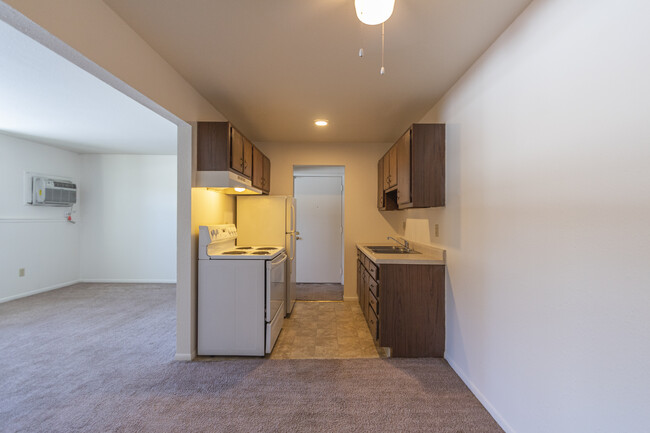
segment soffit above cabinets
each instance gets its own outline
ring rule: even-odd
[[[133,0],[104,0],[121,17],[219,111],[256,142],[393,142],[411,123],[419,121],[434,104],[529,4],[531,0],[396,0],[393,16],[385,23],[385,76],[380,76],[381,26],[366,26],[357,20],[353,0],[268,1],[250,0],[228,1]],[[323,128],[315,128],[313,121],[319,118],[327,118],[330,124]],[[357,57],[361,46],[365,52],[364,58]]]

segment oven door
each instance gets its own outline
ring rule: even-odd
[[[283,253],[274,260],[266,262],[266,283],[265,306],[266,315],[265,316],[266,323],[265,336],[265,352],[270,354],[273,348],[282,328],[285,314],[286,278],[286,267],[287,255]]]
[[[287,259],[287,255],[282,253],[272,261],[267,261],[266,266],[266,293],[265,297],[266,305],[266,314],[265,318],[266,322],[270,322],[274,319],[280,308],[284,306],[286,291],[286,268],[285,263]]]

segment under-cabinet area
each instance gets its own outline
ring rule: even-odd
[[[415,259],[412,255],[404,259],[394,258],[392,254],[375,256],[363,246],[357,246],[357,294],[360,306],[376,346],[384,348],[392,357],[443,357],[445,347],[445,264],[428,264],[428,257],[421,255]]]
[[[380,210],[391,210],[411,208],[439,207],[445,205],[445,124],[413,124],[397,141],[378,162],[378,192],[377,205]]]

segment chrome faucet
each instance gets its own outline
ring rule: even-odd
[[[387,239],[390,240],[392,239],[393,240],[408,251],[412,250],[410,248],[409,242],[405,239],[402,239],[403,243],[401,242],[397,239],[391,236],[388,236]]]

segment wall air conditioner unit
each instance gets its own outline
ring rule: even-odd
[[[32,204],[43,206],[71,206],[76,203],[77,189],[77,185],[67,180],[58,179],[43,177],[33,177],[32,182]]]

